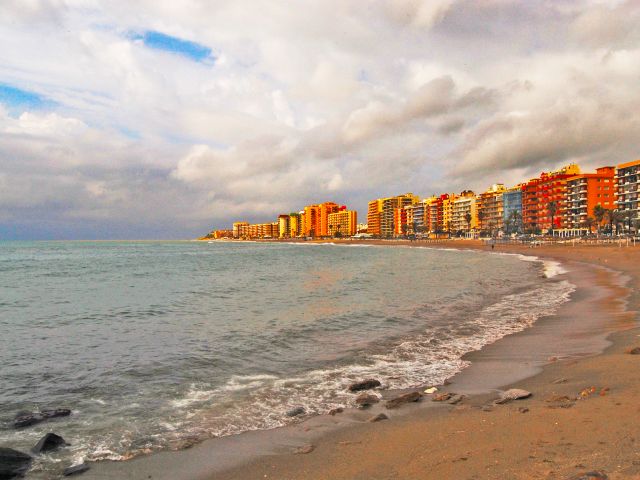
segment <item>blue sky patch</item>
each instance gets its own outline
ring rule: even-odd
[[[9,85],[0,83],[0,103],[4,104],[9,110],[11,112],[42,109],[53,106],[55,103],[38,94]]]
[[[169,52],[184,56],[190,59],[198,62],[202,62],[208,59],[216,60],[212,55],[211,49],[203,45],[154,31],[147,31],[142,34],[136,34],[132,37],[137,40],[142,40],[145,46],[155,49]]]

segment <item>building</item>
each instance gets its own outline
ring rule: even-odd
[[[478,212],[479,226],[480,230],[491,234],[503,229],[503,193],[507,190],[503,184],[494,184],[487,190],[478,196]]]
[[[290,238],[290,215],[286,214],[282,214],[278,216],[278,222],[279,238]]]
[[[522,188],[522,212],[523,230],[533,233],[545,232],[552,227],[552,221],[554,229],[561,229],[566,227],[566,187],[567,179],[581,173],[578,165],[570,164],[556,171],[544,172],[537,178],[529,180]]]
[[[293,212],[289,214],[289,238],[296,238],[302,235],[302,223],[301,218],[302,212]]]
[[[522,184],[521,184],[504,191],[502,195],[503,207],[503,228],[505,233],[509,234],[522,232]]]
[[[456,194],[446,194],[442,201],[442,206],[441,213],[442,217],[441,222],[441,230],[446,232],[450,234],[453,230],[453,212],[455,200],[458,198]]]
[[[328,218],[329,214],[337,212],[339,210],[339,206],[332,202],[326,202],[321,204],[305,206],[304,211],[304,222],[303,235],[313,237],[324,237],[329,235],[329,227]]]
[[[368,212],[367,216],[368,228],[368,233],[376,236],[387,237],[393,237],[395,229],[395,210],[418,202],[419,198],[411,193],[373,200],[368,203]]]
[[[346,206],[342,206],[338,212],[331,213],[328,217],[329,229],[329,236],[352,236],[358,233],[357,211],[347,210]]]
[[[608,210],[614,210],[616,206],[615,168],[611,166],[598,168],[595,173],[587,173],[574,176],[567,179],[566,186],[566,211],[564,228],[571,229],[582,229],[587,228],[587,218],[594,218],[594,206],[599,205]]]
[[[631,162],[621,164],[617,166],[616,171],[617,196],[615,203],[619,212],[623,212],[627,216],[625,220],[625,229],[629,230],[634,229],[636,233],[640,227],[640,160],[636,160]]]
[[[237,239],[247,235],[247,228],[249,224],[248,222],[234,222],[232,228],[232,236]]]
[[[393,232],[394,236],[402,236],[408,234],[408,216],[406,208],[407,206],[400,208],[394,208],[393,228]]]
[[[478,224],[476,195],[471,191],[467,190],[462,192],[453,202],[453,207],[451,223],[451,232],[457,234],[463,234],[468,236],[473,230],[477,229]]]
[[[369,202],[368,201],[367,223],[367,233],[376,236],[380,236],[381,231],[380,228],[380,224],[382,209],[382,199],[377,199]]]

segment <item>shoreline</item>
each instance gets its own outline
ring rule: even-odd
[[[315,417],[298,424],[271,431],[247,432],[239,435],[208,440],[189,449],[177,452],[164,452],[125,462],[100,462],[84,478],[111,478],[115,475],[131,478],[193,478],[262,478],[276,469],[279,473],[273,478],[358,478],[351,475],[367,472],[368,478],[389,478],[384,476],[376,477],[374,472],[334,471],[327,477],[317,463],[340,465],[332,456],[345,449],[336,438],[351,437],[361,430],[387,430],[390,425],[406,430],[418,416],[420,422],[446,421],[452,408],[433,404],[426,397],[421,404],[408,406],[393,413],[392,420],[378,424],[368,424],[362,422],[383,408],[375,408],[366,412],[358,411],[342,413],[339,419],[325,415]],[[472,361],[472,365],[455,376],[449,390],[472,395],[459,405],[453,411],[471,409],[479,411],[478,405],[495,395],[495,388],[482,391],[478,383],[522,384],[544,375],[547,370],[558,368],[582,358],[591,358],[612,348],[607,346],[612,326],[599,333],[598,345],[591,344],[586,357],[581,350],[586,338],[576,338],[573,356],[570,361],[548,362],[547,354],[541,352],[536,359],[528,358],[519,367],[520,374],[506,379],[511,368],[504,368],[508,363],[504,346],[517,344],[516,338],[524,339],[516,350],[520,350],[532,342],[532,331],[540,330],[554,315],[537,320],[534,325],[520,332],[509,335],[476,351],[466,354],[464,358]],[[492,253],[513,253],[564,262],[573,260],[536,249],[498,248]],[[439,242],[434,248],[474,249],[487,252],[487,247],[457,242]],[[308,455],[292,455],[292,450],[306,443],[318,444],[316,450]],[[608,268],[607,275],[600,273],[600,277],[609,275],[609,287],[614,283],[619,295],[623,279]],[[365,452],[353,452],[349,454],[369,459],[384,452],[367,447]],[[386,242],[364,241],[357,243],[391,245],[425,246],[417,242]],[[599,269],[588,263],[576,262],[574,267],[594,272]],[[587,297],[605,289],[606,285],[596,285]],[[579,299],[572,299],[561,307],[579,304]],[[171,468],[174,463],[187,464],[189,468]],[[316,465],[312,476],[306,467],[307,463]],[[357,442],[347,450],[357,450]],[[561,246],[555,249],[566,250],[571,247]],[[502,356],[502,360],[496,360],[495,355]],[[614,247],[598,247],[598,249],[609,249]],[[341,440],[348,443],[356,440]],[[489,380],[492,371],[494,379]]]

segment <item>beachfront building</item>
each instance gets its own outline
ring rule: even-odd
[[[357,211],[347,210],[346,206],[341,206],[338,212],[335,212],[328,215],[329,231],[329,236],[352,236],[356,234],[358,230],[357,225]]]
[[[632,230],[638,233],[640,226],[640,159],[630,162],[618,165],[616,170],[617,196],[615,201],[618,211],[625,215],[625,230]]]
[[[479,229],[492,235],[503,229],[503,193],[507,190],[503,184],[495,184],[477,197],[477,204],[479,225]]]
[[[368,233],[377,236],[389,238],[394,235],[395,229],[396,209],[403,209],[405,206],[414,204],[418,202],[419,198],[411,193],[373,200],[368,203],[368,212],[367,216],[368,226]]]
[[[337,212],[339,210],[339,206],[335,203],[331,202],[326,202],[321,204],[311,205],[304,207],[304,212],[303,235],[311,237],[324,237],[329,235],[328,218],[329,214]]]
[[[503,209],[503,228],[504,232],[509,234],[522,232],[522,184],[509,188],[502,193]]]
[[[232,236],[237,239],[243,237],[243,232],[246,236],[246,230],[249,224],[248,222],[234,222],[232,228]]]
[[[445,198],[443,198],[442,205],[442,230],[450,234],[451,234],[453,230],[452,226],[454,202],[458,198],[456,194],[452,193],[453,194],[446,194]]]
[[[289,238],[296,238],[302,235],[302,223],[301,218],[302,212],[293,212],[289,214]]]
[[[287,214],[282,214],[278,216],[278,224],[279,238],[290,238],[290,216]]]
[[[394,209],[393,232],[395,236],[405,236],[408,232],[408,213],[406,208],[407,206],[403,207]]]
[[[594,208],[599,205],[612,212],[616,207],[615,167],[610,166],[598,168],[595,173],[585,173],[568,178],[566,184],[566,216],[564,226],[568,233],[573,234],[592,229],[587,218],[594,218]]]
[[[475,193],[469,190],[465,190],[454,200],[451,224],[451,231],[457,235],[463,235],[467,237],[471,236],[471,234],[477,227],[478,222],[477,213],[477,205]]]
[[[522,186],[522,217],[523,227],[525,231],[533,233],[545,232],[552,227],[559,229],[566,228],[566,187],[567,179],[580,174],[580,167],[575,164],[571,164],[551,172],[544,172],[537,178],[531,179]],[[555,212],[553,212],[553,205],[555,205]]]
[[[380,236],[381,232],[380,227],[381,222],[382,204],[382,199],[376,199],[368,202],[367,225],[367,233],[376,236]]]

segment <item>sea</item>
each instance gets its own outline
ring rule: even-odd
[[[106,459],[121,461],[167,449],[181,449],[208,438],[283,426],[336,408],[353,406],[355,396],[347,388],[353,381],[378,378],[386,390],[438,384],[468,366],[462,355],[527,327],[568,300],[575,287],[562,277],[560,265],[523,256],[437,248],[305,243],[219,242],[139,242],[0,242],[0,445],[27,451],[48,431],[62,435],[71,446],[37,458],[30,477],[53,478],[67,465]],[[16,430],[11,426],[17,412],[63,407],[72,409],[71,416]],[[287,411],[303,406],[305,414],[289,418]]]

